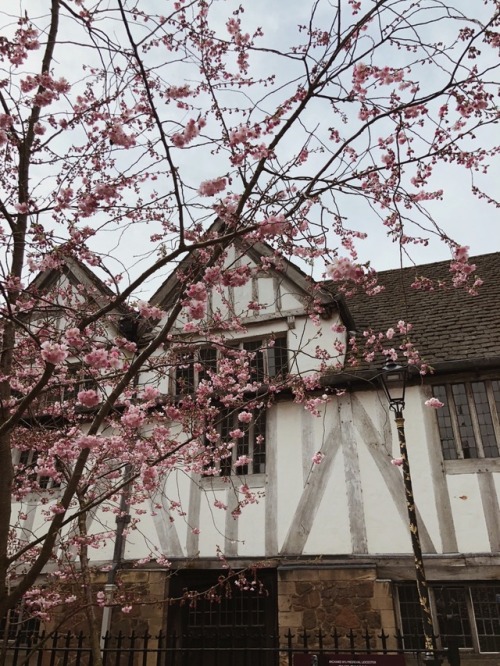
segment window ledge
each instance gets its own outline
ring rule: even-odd
[[[473,459],[467,459],[447,460],[443,462],[443,466],[445,473],[450,475],[465,474],[474,474],[490,472],[500,472],[500,458],[477,458]]]
[[[247,484],[249,488],[258,488],[266,486],[266,473],[260,473],[258,474],[241,475],[219,476],[210,476],[202,477],[200,481],[201,488],[205,490],[223,490],[229,488],[239,488],[242,484]]]

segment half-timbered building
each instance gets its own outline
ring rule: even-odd
[[[124,580],[138,585],[161,604],[138,606],[126,618],[114,609],[111,627],[126,623],[155,632],[161,627],[180,636],[193,635],[201,627],[235,636],[244,629],[266,637],[289,629],[293,632],[381,632],[405,635],[405,648],[420,648],[422,637],[414,564],[401,469],[392,462],[400,455],[395,427],[379,381],[380,367],[375,364],[348,365],[342,352],[346,339],[369,329],[385,331],[400,320],[413,323],[412,341],[433,372],[412,377],[407,389],[404,415],[419,527],[434,620],[442,646],[452,643],[461,649],[462,663],[499,663],[500,640],[500,252],[473,259],[484,285],[476,296],[436,286],[448,276],[448,262],[379,273],[384,290],[374,296],[339,297],[331,283],[314,283],[289,261],[271,262],[274,253],[263,243],[248,247],[236,244],[226,252],[228,267],[267,265],[265,271],[253,270],[251,281],[211,290],[207,306],[212,314],[226,317],[229,310],[240,319],[239,331],[229,335],[232,348],[255,352],[255,377],[314,374],[320,365],[317,348],[326,349],[334,360],[322,379],[322,387],[309,397],[321,396],[315,415],[286,391],[278,394],[270,407],[256,411],[247,429],[241,451],[250,460],[237,468],[233,457],[216,463],[216,473],[194,474],[174,469],[164,480],[161,490],[141,512],[139,528],[127,534],[119,563]],[[217,373],[218,351],[202,342],[193,353],[196,336],[187,336],[185,319],[181,318],[172,334],[182,355],[182,336],[186,336],[186,354],[157,379],[150,370],[140,381],[155,382],[171,400],[182,399],[209,371]],[[168,604],[169,598],[182,596],[185,590],[205,590],[216,583],[229,564],[232,570],[245,572],[245,585],[256,590],[246,595],[233,585],[231,595],[221,594],[216,605],[203,596],[197,604]],[[168,313],[179,282],[173,273],[151,300]],[[93,555],[96,565],[112,564],[114,546],[112,541]],[[243,484],[252,491],[256,501],[236,512]],[[415,289],[411,286],[420,273],[433,280],[436,288]],[[171,564],[136,564],[152,552]],[[230,412],[218,425],[222,432],[236,427]],[[424,404],[431,396],[439,399],[445,406],[435,411]],[[310,317],[313,302],[318,316]],[[172,509],[182,505],[182,515]]]

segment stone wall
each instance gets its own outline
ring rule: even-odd
[[[121,571],[120,576],[121,584],[130,596],[137,599],[138,603],[131,603],[132,608],[129,613],[124,613],[118,608],[113,609],[113,614],[111,623],[113,635],[120,631],[128,634],[133,630],[137,635],[146,632],[155,637],[161,629],[165,631],[165,613],[168,579],[164,571],[146,570],[137,569]]]
[[[280,631],[290,630],[297,635],[305,631],[310,634],[311,645],[317,640],[318,629],[330,636],[335,629],[341,638],[340,647],[348,646],[346,635],[352,630],[357,635],[356,644],[364,646],[362,636],[366,630],[370,634],[380,634],[381,629],[392,637],[395,632],[395,620],[390,583],[377,580],[375,567],[365,568],[308,568],[280,570],[278,574],[278,610]]]

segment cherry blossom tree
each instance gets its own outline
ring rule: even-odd
[[[0,42],[0,145],[4,159],[0,180],[2,318],[0,364],[0,617],[26,594],[41,613],[50,611],[50,595],[33,587],[49,561],[66,571],[57,549],[85,549],[110,535],[89,536],[81,519],[105,502],[119,513],[118,493],[128,483],[131,503],[139,504],[158,488],[158,479],[174,467],[206,472],[214,455],[224,458],[225,446],[200,451],[199,438],[208,433],[216,443],[215,425],[221,413],[209,400],[214,395],[237,414],[243,428],[252,410],[271,401],[278,390],[290,389],[314,411],[318,375],[263,382],[251,377],[252,355],[229,346],[227,335],[243,330],[239,317],[206,311],[207,291],[247,283],[253,276],[247,265],[224,268],[229,246],[237,240],[243,248],[264,242],[271,250],[257,270],[277,270],[290,258],[320,278],[326,273],[347,296],[354,288],[376,293],[376,256],[369,265],[358,260],[359,243],[367,236],[396,243],[404,254],[436,237],[451,249],[450,284],[474,292],[481,283],[468,259],[467,239],[453,238],[440,222],[447,173],[460,169],[470,176],[471,191],[481,202],[496,203],[482,183],[498,150],[491,137],[498,118],[496,103],[498,72],[498,2],[487,0],[480,7],[462,0],[377,0],[313,2],[295,30],[278,30],[231,1],[183,0],[165,3],[131,0],[53,0],[49,3],[18,3],[21,10],[3,9]],[[187,399],[172,402],[161,391],[170,369],[186,361],[186,335],[218,350],[222,358]],[[46,531],[35,538],[19,530],[20,518],[10,507],[51,486],[55,500],[46,504]],[[398,351],[383,346],[395,333],[369,332],[366,353],[406,354],[412,363],[419,360],[408,339]],[[166,307],[148,301],[148,295],[177,267],[177,277]],[[345,345],[341,341],[334,355],[318,351],[318,369],[344,361]],[[68,275],[74,265],[88,281],[85,290],[70,280],[50,282],[50,275]],[[311,279],[311,318],[321,313],[319,293]],[[172,326],[185,315],[182,345]],[[243,487],[239,508],[255,499]],[[421,276],[415,288],[439,288]],[[394,328],[407,337],[409,325],[394,321]],[[27,454],[13,466],[13,450]],[[258,312],[259,303],[248,302],[246,312]],[[124,481],[123,465],[132,471]],[[91,280],[89,266],[100,278]]]

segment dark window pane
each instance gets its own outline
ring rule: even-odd
[[[442,449],[444,459],[456,459],[458,456],[456,443],[452,425],[452,421],[445,386],[433,386],[433,395],[445,405],[436,411]]]
[[[473,394],[484,453],[484,457],[499,457],[499,451],[493,424],[485,383],[483,382],[475,382],[471,384]]]
[[[239,458],[241,456],[249,456],[250,452],[250,431],[252,427],[251,423],[246,424],[239,424],[239,429],[244,431],[244,437],[237,440],[236,454],[236,458]],[[235,469],[236,474],[240,475],[244,475],[248,474],[249,470],[249,465],[245,464],[237,467]]]
[[[224,413],[219,426],[221,438],[221,444],[228,446],[231,442],[231,438],[229,433],[233,430],[234,424],[234,418],[235,416],[233,412],[229,411]],[[231,474],[232,464],[232,447],[225,452],[223,452],[220,462],[220,472],[221,476],[228,476]]]
[[[32,456],[33,452],[31,449],[27,449],[20,452],[19,463],[20,464],[26,467],[32,463]]]
[[[405,649],[423,649],[425,646],[421,609],[418,597],[417,588],[415,584],[406,584],[398,587],[399,604],[402,624],[401,631],[403,635],[403,644]]]
[[[175,381],[176,383],[176,394],[186,394],[193,393],[195,389],[195,384],[194,361],[192,356],[188,356],[180,357],[176,369]]]
[[[264,352],[262,348],[262,339],[257,341],[244,342],[243,347],[249,353],[247,358],[251,372],[251,377],[253,381],[263,381],[265,376],[264,367]]]
[[[434,595],[436,606],[439,631],[444,647],[455,645],[460,648],[469,648],[473,646],[472,639],[470,621],[467,605],[467,588],[463,586],[444,586],[442,587],[433,587]]]
[[[269,377],[285,376],[288,372],[288,354],[287,341],[286,337],[279,337],[274,340],[274,345],[268,348],[267,352],[268,356],[268,373]]]
[[[239,410],[223,410],[214,425],[220,436],[216,444],[206,439],[205,444],[214,454],[214,465],[219,468],[221,476],[228,476],[232,474],[242,475],[265,472],[266,451],[265,444],[266,413],[264,409],[254,411],[252,420],[248,423],[239,422],[238,418]],[[234,464],[240,456],[247,456],[253,461],[234,468]],[[230,433],[234,430],[241,430],[245,435],[240,438],[233,438]]]
[[[12,641],[17,639],[18,643],[24,643],[31,638],[33,634],[38,634],[40,629],[40,619],[29,615],[22,602],[15,607],[9,610],[6,616],[0,619],[0,635],[3,639],[5,635],[6,626],[7,624],[7,639]]]
[[[264,473],[266,466],[266,410],[262,409],[256,412],[255,420],[253,426],[253,469],[253,473]]]
[[[471,587],[471,592],[475,618],[481,652],[500,652],[500,585],[477,585]]]
[[[210,380],[210,375],[217,372],[217,350],[211,347],[209,348],[201,348],[199,351],[199,363],[201,367],[198,373],[198,382],[205,380]]]
[[[498,417],[500,418],[500,380],[493,380],[491,383],[492,390],[497,412]]]
[[[458,421],[459,430],[463,453],[465,459],[478,457],[477,445],[473,429],[471,416],[467,396],[465,384],[452,384],[452,390]]]
[[[169,606],[167,631],[170,636],[175,633],[177,644],[185,648],[183,663],[192,666],[231,666],[250,663],[262,666],[274,666],[277,660],[272,650],[256,652],[256,648],[271,648],[275,645],[277,630],[277,612],[276,571],[258,569],[254,572],[247,572],[244,579],[235,578],[225,582],[228,571],[178,572],[171,579],[170,596],[179,598],[187,594],[193,601],[180,605],[175,603]],[[210,648],[227,648],[222,652],[216,652]],[[244,648],[250,648],[253,652],[247,652]]]
[[[19,460],[19,465],[23,466],[25,475],[32,481],[37,481],[40,489],[55,489],[60,487],[60,482],[53,481],[51,476],[37,476],[34,470],[36,466],[39,455],[39,451],[32,449],[29,449],[20,451]],[[59,469],[59,467],[56,462],[56,469]]]

